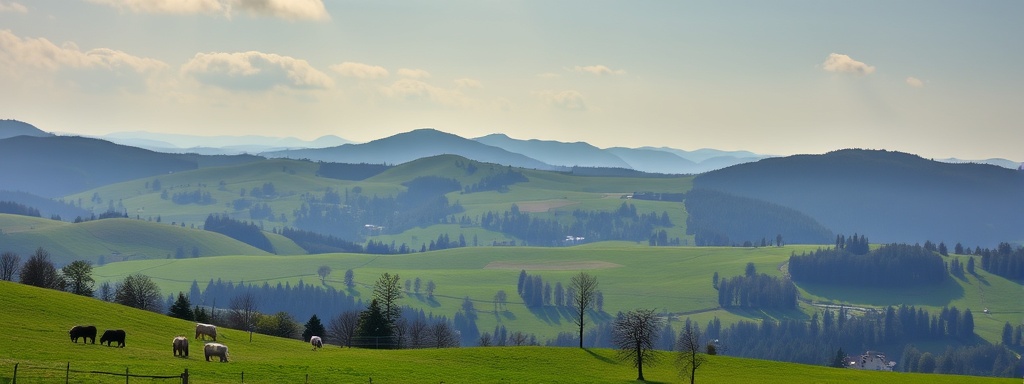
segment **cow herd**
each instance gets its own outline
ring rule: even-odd
[[[228,362],[228,347],[217,342],[217,326],[210,324],[196,323],[195,339],[201,339],[205,341],[208,336],[214,342],[204,343],[204,355],[207,362],[212,358],[218,358],[220,362]],[[97,327],[90,325],[86,326],[77,325],[69,330],[70,339],[76,344],[80,338],[84,343],[90,342],[94,345],[97,332]],[[100,345],[105,343],[109,346],[116,342],[118,347],[125,347],[126,332],[122,330],[105,330],[100,339]],[[172,339],[172,350],[174,356],[187,358],[189,354],[189,338],[182,336],[177,336]],[[310,342],[314,350],[322,348],[323,344],[321,337],[312,335]]]

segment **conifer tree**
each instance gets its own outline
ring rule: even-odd
[[[312,336],[325,336],[325,328],[316,314],[313,314],[304,326],[304,330],[302,336],[303,341],[308,342]]]
[[[196,320],[194,311],[193,312],[189,298],[185,296],[183,292],[179,292],[178,296],[176,300],[169,309],[168,316],[191,321]]]

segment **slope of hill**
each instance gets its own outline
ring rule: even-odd
[[[348,144],[336,147],[317,149],[307,149],[267,152],[261,154],[270,157],[281,157],[319,161],[348,163],[399,164],[426,157],[444,154],[454,154],[474,160],[533,169],[555,169],[550,165],[526,156],[447,133],[432,129],[419,129],[362,144]]]
[[[990,165],[972,164],[949,164],[926,160],[914,155],[896,152],[851,149],[832,152],[822,155],[806,155],[766,159],[753,163],[739,165],[697,176],[694,181],[694,188],[714,189],[741,196],[756,198],[796,209],[813,217],[836,233],[868,235],[874,243],[943,241],[950,245],[960,242],[967,246],[992,246],[1002,241],[1014,241],[1024,236],[1024,173]]]
[[[31,124],[17,120],[2,119],[0,122],[0,140],[12,137],[21,136],[46,137],[54,136],[53,134],[45,132]]]
[[[0,201],[11,201],[38,209],[42,217],[48,218],[54,215],[58,215],[67,220],[71,220],[78,216],[88,217],[91,213],[73,205],[24,192],[0,190]]]
[[[615,351],[600,349],[525,347],[394,350],[370,350],[346,349],[329,346],[318,352],[309,351],[309,345],[300,341],[254,334],[250,343],[248,333],[224,328],[219,329],[219,341],[229,346],[229,363],[204,362],[201,341],[191,340],[189,358],[174,358],[169,343],[175,335],[191,335],[195,323],[79,296],[0,281],[0,321],[16,331],[0,339],[0,382],[9,382],[14,374],[14,365],[18,364],[18,382],[61,381],[68,375],[71,382],[80,383],[121,380],[116,376],[82,373],[96,371],[150,375],[179,375],[187,369],[192,383],[237,382],[242,374],[246,383],[273,383],[296,382],[321,383],[356,382],[404,383],[473,382],[617,383],[631,382],[637,373],[629,364],[615,360]],[[826,382],[869,383],[883,381],[890,383],[1014,383],[1020,380],[944,375],[900,374],[847,370],[713,355],[698,372],[698,381],[705,383],[759,382],[788,384]],[[90,344],[73,343],[68,340],[68,329],[77,324],[94,324],[100,329],[124,329],[127,335],[125,349]],[[644,370],[647,379],[659,382],[675,382],[678,378],[671,354],[662,354],[661,362]]]
[[[20,136],[0,140],[0,152],[8,159],[19,160],[0,162],[0,189],[22,191],[46,197],[57,197],[117,182],[148,176],[171,173],[198,168],[194,161],[183,160],[180,156],[158,153],[133,147],[123,146],[100,140],[78,137],[41,137]]]
[[[254,150],[261,150],[295,148],[323,148],[342,145],[352,142],[333,135],[326,135],[311,141],[304,140],[293,137],[273,137],[254,135],[231,136],[227,135],[207,136],[139,131],[132,132],[118,132],[105,135],[101,138],[120,144],[136,146],[154,150],[161,149],[171,151],[187,150],[191,148],[216,148],[223,149],[232,154],[243,153],[254,153]]]
[[[698,173],[699,168],[697,163],[679,156],[671,152],[648,149],[636,149],[617,147],[605,149],[623,160],[633,169],[651,172],[670,174],[689,174]]]
[[[104,219],[73,224],[51,220],[12,215],[0,214],[0,226],[3,230],[1,250],[18,253],[25,259],[40,247],[48,251],[54,263],[60,266],[75,260],[87,260],[99,264],[124,260],[155,259],[173,258],[177,256],[192,257],[194,251],[201,257],[217,255],[267,255],[268,253],[220,234],[166,224],[130,219]],[[281,247],[288,251],[301,250],[293,243],[289,247],[285,241],[281,241]]]
[[[570,167],[575,166],[594,167],[631,168],[629,164],[613,154],[584,142],[567,143],[563,142],[539,140],[534,139],[528,140],[513,139],[503,134],[493,134],[485,136],[472,139],[491,146],[504,149],[508,151],[525,155],[551,165]]]

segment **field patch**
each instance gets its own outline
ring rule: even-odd
[[[535,201],[521,202],[517,202],[520,211],[524,212],[535,213],[547,212],[549,210],[580,203],[576,201],[565,199],[554,199],[550,200]]]
[[[545,262],[526,262],[504,261],[493,261],[484,266],[484,269],[499,269],[535,271],[542,270],[562,271],[569,270],[582,270],[603,269],[618,268],[623,266],[618,264],[604,261],[567,261]]]

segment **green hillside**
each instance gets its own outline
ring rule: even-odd
[[[342,291],[344,270],[353,269],[357,286],[352,294],[365,299],[372,294],[370,287],[383,272],[398,274],[402,280],[420,278],[425,283],[432,279],[437,285],[434,301],[409,293],[399,303],[442,315],[453,316],[459,309],[464,297],[474,299],[480,332],[492,330],[499,323],[510,329],[536,333],[539,338],[552,338],[560,331],[571,331],[575,325],[566,315],[551,307],[540,310],[527,308],[516,293],[519,270],[540,275],[546,282],[567,284],[572,274],[584,269],[598,277],[605,300],[605,316],[637,308],[652,308],[674,314],[679,318],[688,316],[702,324],[716,316],[728,324],[740,319],[778,318],[783,317],[807,319],[818,308],[802,303],[800,311],[770,313],[719,309],[711,278],[716,271],[722,278],[743,274],[745,264],[752,261],[760,272],[777,275],[791,253],[813,250],[818,246],[788,246],[779,248],[651,247],[629,243],[606,242],[573,247],[549,248],[525,247],[474,247],[405,255],[331,254],[250,258],[235,256],[179,260],[150,260],[110,264],[96,269],[95,275],[114,282],[133,272],[142,271],[156,280],[164,292],[188,291],[193,278],[203,287],[209,279],[253,283],[319,283],[316,271],[319,265],[329,265],[334,271],[326,283]],[[1020,285],[978,269],[978,278],[970,277],[967,281],[951,280],[940,289],[920,289],[903,292],[888,290],[850,289],[840,290],[814,286],[800,286],[804,297],[822,302],[860,306],[915,305],[936,314],[946,305],[972,309],[976,319],[976,333],[989,341],[998,343],[1001,328],[1007,320],[1014,324],[1024,313],[1024,303],[1019,300]],[[493,296],[501,289],[508,294],[508,311],[494,312]],[[981,314],[985,306],[991,309],[990,315]]]
[[[78,296],[0,281],[0,319],[10,330],[0,341],[0,383],[10,383],[17,363],[18,383],[64,381],[66,368],[76,371],[123,372],[146,375],[177,375],[188,369],[191,383],[219,383],[238,382],[255,383],[309,382],[314,383],[367,382],[372,379],[374,383],[489,383],[508,382],[531,383],[632,383],[636,372],[631,366],[614,360],[614,350],[527,347],[436,349],[387,351],[348,349],[329,346],[315,353],[302,341],[254,335],[250,343],[248,334],[221,328],[218,339],[230,348],[228,363],[204,362],[200,341],[191,340],[189,359],[172,357],[170,342],[175,335],[192,336],[194,323]],[[764,382],[789,384],[833,382],[856,383],[1016,383],[1020,380],[957,376],[870,372],[715,356],[698,372],[698,383]],[[94,324],[99,329],[124,329],[127,334],[125,349],[70,342],[66,331],[75,324]],[[668,354],[662,354],[661,363],[645,370],[645,377],[653,382],[681,382]],[[71,372],[68,383],[118,383],[124,379],[114,376]],[[132,378],[132,382],[153,380]]]
[[[1,249],[21,254],[23,260],[41,246],[50,253],[52,262],[60,265],[76,260],[88,260],[98,264],[127,260],[152,259],[163,259],[176,256],[179,248],[190,258],[195,250],[200,257],[224,255],[267,255],[268,253],[218,233],[134,219],[109,219],[90,221],[75,224],[22,216],[0,214],[0,227],[3,231]],[[292,253],[302,252],[291,240],[273,237],[276,248]]]
[[[524,211],[543,219],[569,220],[572,210],[597,211],[614,211],[625,201],[623,197],[635,191],[686,192],[691,188],[693,178],[689,176],[660,178],[575,176],[566,173],[518,169],[474,161],[452,155],[443,155],[416,160],[396,166],[380,174],[362,181],[337,180],[318,176],[319,164],[300,160],[275,159],[236,165],[212,167],[145,178],[109,185],[66,197],[65,200],[99,214],[110,209],[143,219],[200,227],[210,213],[227,214],[236,219],[256,222],[268,231],[294,225],[294,212],[302,207],[304,196],[322,197],[328,188],[341,193],[358,189],[363,196],[392,196],[407,189],[401,184],[420,176],[431,175],[459,180],[463,186],[471,185],[490,175],[512,169],[523,173],[530,181],[512,184],[507,192],[450,193],[446,196],[451,203],[457,202],[466,210],[456,215],[477,218],[487,212],[505,212],[515,203]],[[514,239],[502,234],[471,227],[445,231],[411,229],[403,233],[386,235],[373,240],[406,244],[417,250],[442,232],[455,239],[461,234],[469,240],[476,234],[481,244]],[[670,238],[680,238],[686,244],[692,244],[692,237],[686,234],[686,210],[681,203],[630,200],[641,213],[668,213],[675,226],[666,229]],[[174,194],[195,193],[208,194],[213,203],[205,204],[174,204]],[[273,219],[265,217],[254,218],[248,206],[235,206],[234,201],[243,199],[252,204],[266,204],[272,211]],[[251,190],[272,183],[276,192],[272,196],[252,197]]]

